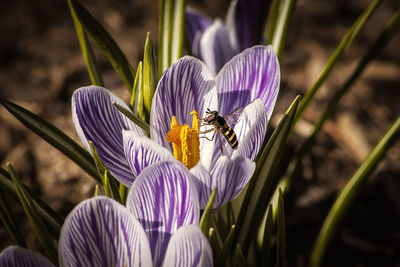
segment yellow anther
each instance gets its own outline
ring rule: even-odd
[[[175,116],[172,117],[171,122],[171,130],[167,133],[166,138],[168,142],[172,142],[174,157],[180,161],[189,169],[193,167],[199,162],[200,158],[200,154],[199,131],[199,119],[198,115],[196,111],[192,111],[191,114],[193,115],[192,124],[192,129],[187,125],[180,125],[177,120]]]

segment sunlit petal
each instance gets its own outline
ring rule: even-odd
[[[169,243],[166,253],[165,259],[163,265],[164,267],[168,267],[172,266],[177,267],[198,267],[202,266],[206,267],[213,266],[212,250],[209,243],[207,239],[201,231],[199,227],[194,225],[186,225],[177,230],[172,237]]]
[[[152,266],[152,262],[151,253],[148,240],[142,226],[126,208],[114,200],[104,197],[97,197],[81,202],[69,215],[66,220],[61,231],[61,235],[59,245],[59,254],[61,266]]]
[[[142,224],[149,238],[153,259],[157,267],[162,263],[168,243],[173,233],[180,227],[184,225],[198,223],[199,219],[199,211],[198,194],[192,181],[193,177],[189,172],[182,164],[166,162],[158,162],[144,169],[133,184],[127,199],[127,207]]]
[[[123,115],[118,110],[112,103],[115,102],[127,108],[126,104],[106,89],[98,86],[89,86],[77,89],[72,96],[72,112],[73,120],[77,133],[86,149],[90,152],[90,149],[88,141],[92,141],[100,157],[111,173],[115,177],[123,183],[128,186],[133,182],[134,178],[125,157],[123,147],[122,130],[131,130],[140,136],[144,136],[143,131],[137,126]]]
[[[187,7],[185,11],[185,22],[187,37],[191,45],[192,51],[191,51],[193,55],[198,57],[199,55],[199,46],[201,37],[206,29],[212,24],[212,20],[208,17],[193,9],[189,7]]]

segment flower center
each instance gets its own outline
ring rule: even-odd
[[[172,143],[174,157],[180,161],[189,169],[193,167],[199,162],[200,158],[199,125],[199,118],[197,113],[194,109],[191,113],[193,115],[192,122],[192,129],[186,124],[180,125],[175,116],[172,117],[171,122],[171,130],[167,133],[166,138],[169,143],[173,142]]]

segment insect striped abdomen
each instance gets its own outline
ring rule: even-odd
[[[236,134],[234,132],[232,128],[226,125],[227,126],[223,127],[222,131],[225,138],[230,145],[232,149],[237,149],[238,145]]]

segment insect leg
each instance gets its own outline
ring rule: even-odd
[[[206,136],[198,137],[200,138],[204,138],[210,141],[213,141],[215,137],[217,130],[216,129],[210,129],[202,133],[207,133],[212,131],[213,130],[214,130],[214,133],[211,139],[210,139]]]

